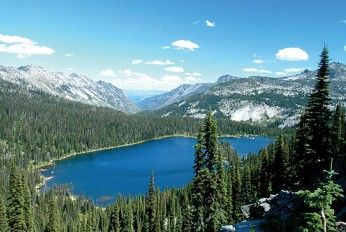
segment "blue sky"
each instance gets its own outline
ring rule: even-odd
[[[112,83],[123,89],[169,90],[183,83],[212,82],[224,74],[243,76],[256,75],[263,75],[276,77],[293,74],[307,68],[312,69],[316,68],[319,54],[324,43],[328,45],[332,61],[346,62],[346,0],[292,0],[288,1],[270,0],[215,0],[211,1],[177,0],[136,0],[91,1],[83,0],[10,0],[2,1],[0,19],[0,64],[8,66],[17,66],[29,64],[39,65],[54,71],[73,72],[85,74],[95,79],[101,79]]]

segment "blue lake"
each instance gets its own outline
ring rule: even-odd
[[[57,161],[54,165],[41,172],[46,177],[53,177],[46,182],[45,188],[65,184],[71,184],[73,194],[82,195],[92,199],[98,204],[103,205],[110,201],[115,196],[119,194],[123,195],[133,195],[144,194],[147,190],[150,172],[154,170],[156,186],[162,189],[176,187],[181,187],[191,182],[193,174],[194,146],[196,142],[195,138],[177,137],[171,137],[162,139],[149,141],[144,143],[84,154],[78,155],[61,161]],[[257,152],[272,142],[271,138],[260,136],[254,137],[223,137],[219,140],[229,142],[239,155],[245,155],[251,152]]]

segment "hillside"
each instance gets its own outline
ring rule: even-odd
[[[157,110],[156,113],[162,116],[177,115],[186,117],[203,118],[207,110],[212,110],[215,115],[221,117],[226,117],[234,121],[245,121],[265,124],[274,123],[282,127],[289,127],[295,125],[298,121],[299,115],[303,106],[305,105],[308,95],[313,89],[315,82],[316,71],[305,70],[301,73],[293,76],[279,78],[275,78],[258,76],[251,76],[247,78],[221,78],[206,91],[194,94],[172,104]],[[346,101],[346,65],[339,63],[332,63],[330,67],[330,82],[331,96],[333,104],[340,103],[345,105]]]
[[[0,79],[2,79],[29,89],[35,90],[39,90],[52,95],[62,97],[66,99],[97,106],[104,106],[109,107],[128,113],[134,113],[138,111],[137,106],[131,101],[127,97],[122,90],[109,83],[101,81],[95,82],[86,76],[74,73],[70,74],[66,74],[61,72],[52,72],[38,66],[31,65],[23,66],[18,68],[1,66],[0,64]]]

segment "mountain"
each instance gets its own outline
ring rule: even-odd
[[[227,82],[233,80],[240,79],[241,77],[234,76],[230,75],[224,75],[220,77],[219,77],[217,81],[217,83],[222,83]]]
[[[312,71],[306,70],[301,73],[293,76],[278,78],[259,76],[251,76],[247,78],[222,78],[203,92],[195,93],[170,105],[168,105],[154,112],[162,116],[166,116],[170,115],[200,118],[204,117],[208,109],[212,110],[215,115],[221,117],[226,117],[234,121],[246,121],[264,124],[274,124],[280,127],[287,127],[295,125],[298,122],[300,113],[307,100],[307,96],[312,90],[315,84],[315,78],[317,71]],[[346,65],[339,63],[331,63],[330,68],[330,91],[333,105],[340,103],[346,105]]]
[[[346,76],[346,65],[343,64],[338,62],[334,62],[330,64],[330,71],[329,76],[330,80],[345,80]],[[303,72],[292,76],[287,77],[283,77],[283,79],[288,80],[307,79],[314,79],[317,75],[317,70],[311,71],[307,69],[306,68]]]
[[[71,100],[93,105],[110,107],[128,113],[134,113],[138,111],[137,106],[131,101],[127,97],[122,90],[109,83],[102,81],[95,82],[86,76],[74,73],[70,74],[65,74],[61,72],[52,72],[40,67],[32,65],[28,65],[17,68],[11,67],[0,66],[0,79],[14,83],[30,89],[35,89],[43,91],[52,95],[59,96]]]
[[[207,91],[211,85],[212,84],[206,83],[201,83],[197,84],[184,84],[166,93],[150,97],[138,102],[138,104],[142,110],[156,110],[186,98],[191,95]]]

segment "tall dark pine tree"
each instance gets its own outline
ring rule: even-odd
[[[8,203],[9,201],[8,208],[8,222],[10,229],[11,232],[22,232],[26,231],[25,219],[24,208],[24,199],[23,195],[22,182],[17,170],[14,164],[13,164],[11,169],[9,187],[9,198]]]
[[[35,230],[33,210],[31,201],[32,201],[30,189],[26,178],[24,174],[22,176],[23,193],[24,203],[24,212],[26,227],[27,232],[34,232]]]
[[[49,220],[46,228],[46,232],[58,232],[62,230],[59,218],[58,207],[55,198],[55,196],[51,196],[51,198],[49,202]]]
[[[200,231],[204,231],[205,222],[204,219],[205,212],[204,211],[204,193],[205,189],[204,182],[207,176],[207,170],[205,166],[205,161],[204,152],[205,148],[204,143],[204,135],[202,131],[197,135],[197,143],[195,147],[194,175],[193,183],[192,188],[192,204],[193,208],[192,209],[193,213],[192,216],[193,218],[192,223],[193,231],[199,232]]]
[[[282,136],[279,136],[278,140],[276,141],[274,151],[273,172],[273,179],[272,184],[273,190],[275,193],[287,187],[286,183],[287,183],[288,174],[287,170],[288,162],[288,152]]]
[[[194,222],[193,231],[219,231],[221,225],[225,218],[225,212],[220,203],[224,185],[224,175],[221,171],[221,163],[220,152],[218,146],[217,124],[210,111],[208,112],[204,120],[203,126],[198,136],[195,155],[195,162],[194,167],[195,173],[192,190],[192,198]]]
[[[259,181],[259,193],[261,197],[265,197],[269,196],[270,192],[269,190],[269,186],[272,180],[271,179],[269,171],[269,158],[268,151],[267,149],[265,149],[260,152],[261,157],[261,161]]]
[[[0,195],[0,232],[8,232],[9,230],[7,218],[6,211],[6,206],[4,201],[2,197]]]
[[[346,151],[345,151],[343,146],[345,142],[345,113],[343,108],[339,105],[338,105],[333,116],[332,124],[331,129],[331,148],[332,154],[335,158],[335,169],[341,174],[339,175],[344,175],[345,172],[346,174],[346,163],[344,159],[343,158],[346,154],[345,155]]]
[[[120,226],[119,211],[118,202],[116,202],[113,206],[110,213],[109,224],[108,228],[108,232],[120,232]]]
[[[296,158],[303,161],[298,163],[296,169],[299,183],[299,185],[307,187],[311,189],[317,184],[324,174],[321,170],[327,169],[331,157],[330,146],[330,132],[329,127],[330,111],[328,107],[330,102],[328,86],[329,64],[329,57],[327,48],[325,46],[320,56],[319,68],[317,74],[317,81],[313,91],[312,92],[309,97],[307,107],[304,115],[303,115],[301,120],[304,121],[297,132],[297,142],[299,146],[298,149],[302,149],[302,151],[296,150]]]
[[[145,227],[145,231],[150,232],[155,232],[155,228],[156,212],[155,213],[156,208],[155,189],[154,175],[155,174],[151,173],[148,192],[146,198],[146,216]]]

